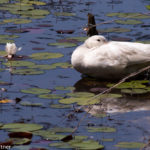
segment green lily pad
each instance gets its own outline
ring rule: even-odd
[[[51,131],[57,133],[68,133],[73,132],[74,129],[72,128],[66,128],[58,127],[54,127],[56,128],[52,128],[48,131]]]
[[[116,132],[116,129],[115,128],[107,127],[88,127],[87,130],[88,128],[88,132],[107,132],[105,133],[110,132]]]
[[[52,91],[48,89],[36,88],[28,88],[30,89],[22,90],[20,91],[23,93],[36,94],[40,95],[41,94],[46,94],[51,92]]]
[[[97,104],[101,101],[98,99],[94,99],[90,100],[86,97],[79,97],[81,98],[77,97],[79,98],[72,97],[71,98],[67,98],[59,100],[59,103],[66,104],[70,104],[77,103],[79,105],[90,105]]]
[[[72,140],[68,142],[62,142],[52,143],[48,146],[60,148],[66,148],[64,149],[70,148],[80,149],[84,150],[82,149],[86,150],[90,150],[103,149],[104,147],[104,146],[99,144],[97,141],[91,140],[87,140],[83,141],[85,140],[73,139],[75,140]]]
[[[38,96],[39,98],[50,99],[59,99],[63,98],[64,95],[56,94],[43,94]]]
[[[115,144],[116,147],[125,148],[129,148],[133,149],[138,148],[142,148],[146,145],[144,143],[138,142],[119,142],[116,146]]]
[[[37,1],[28,1],[28,4],[37,5],[46,5],[46,3],[45,2]]]
[[[5,124],[0,128],[3,129],[13,132],[20,132],[18,131],[23,132],[29,132],[39,130],[43,128],[44,127],[38,124],[32,124],[18,123],[7,123],[9,124]]]
[[[148,15],[147,15],[140,13],[108,13],[107,16],[112,17],[114,16],[122,18],[128,18],[141,19],[146,19],[150,18],[150,16]]]
[[[68,68],[73,66],[69,63],[67,62],[61,62],[57,63],[51,64],[51,67],[52,69],[57,67],[64,68]]]
[[[63,12],[55,12],[54,15],[59,16],[68,16],[66,17],[71,16],[75,16],[76,14],[75,13]]]
[[[84,97],[82,98],[87,98],[95,96],[95,94],[87,92],[75,92],[73,93],[68,93],[65,95],[78,98]]]
[[[0,51],[0,56],[6,56],[7,55],[6,51]]]
[[[28,101],[24,101],[26,102],[21,102],[20,105],[25,106],[35,107],[39,107],[44,106],[40,103],[32,103]]]
[[[115,140],[112,138],[102,138],[101,141],[106,142],[113,142]]]
[[[5,63],[3,63],[3,64],[10,67],[28,67],[29,65],[29,67],[33,65],[35,65],[35,63],[28,61],[9,61]]]
[[[146,7],[149,11],[150,9],[150,5],[146,5]]]
[[[4,38],[0,39],[0,44],[13,43],[14,43],[14,40],[9,39],[5,39]]]
[[[150,41],[148,40],[146,41],[135,41],[137,42],[146,44],[150,44]]]
[[[29,56],[33,59],[38,60],[44,60],[48,59],[57,58],[63,57],[63,54],[59,53],[53,53],[47,52],[44,52],[40,53],[34,53],[31,55]]]
[[[26,138],[10,138],[9,140],[13,141],[13,145],[21,145],[28,144],[32,141],[30,139]]]
[[[28,66],[28,68],[39,69],[44,70],[48,70],[52,68],[52,67],[49,63],[49,65],[42,64],[40,65],[34,64],[36,65]]]
[[[63,48],[76,47],[77,45],[77,44],[69,42],[58,42],[54,43],[48,43],[48,46],[57,46],[59,48]]]
[[[33,132],[34,135],[42,136],[44,139],[49,140],[60,140],[64,138],[65,137],[67,136],[65,135],[57,134],[53,131],[49,130],[41,130]]]
[[[50,14],[50,12],[46,10],[38,9],[32,9],[34,10],[24,11],[23,11],[20,13],[22,17],[28,17],[34,19],[38,19],[46,17],[45,16]]]
[[[11,35],[5,34],[1,34],[0,37],[0,39],[12,39],[20,37],[17,35]]]
[[[7,19],[3,20],[4,23],[8,23],[21,24],[25,24],[33,22],[31,21],[33,20],[23,19]]]
[[[51,104],[50,106],[51,108],[62,109],[66,109],[71,107],[68,105],[56,104]]]
[[[57,90],[70,91],[72,91],[76,88],[74,87],[68,87],[58,86],[54,88]]]
[[[17,69],[15,70],[16,69],[12,70],[11,74],[12,72],[12,74],[25,75],[37,75],[45,73],[41,70],[31,69]]]
[[[86,37],[71,37],[66,39],[73,40],[77,40],[78,42],[82,42],[86,40],[88,38]]]
[[[68,143],[64,142],[55,142],[57,143],[52,143],[48,145],[51,147],[53,147],[67,149],[73,149],[74,147],[69,145]]]
[[[138,24],[142,24],[144,22],[137,20],[130,19],[128,20],[116,20],[115,22],[119,24],[126,24],[133,25]]]
[[[121,93],[130,94],[135,94],[133,95],[138,94],[144,94],[150,92],[148,90],[144,89],[123,89],[122,88]]]
[[[147,80],[132,80],[134,81],[126,82],[120,84],[116,87],[115,88],[122,89],[126,88],[124,89],[131,88],[139,88],[137,89],[141,88],[145,88],[147,86],[143,84],[150,82]],[[111,87],[115,85],[116,84],[110,84],[112,83],[108,84],[107,83],[107,87]]]
[[[9,0],[1,0],[0,3],[0,4],[9,3]]]
[[[98,30],[100,34],[101,33],[109,33],[113,32],[117,33],[130,32],[132,30],[127,28],[121,28],[117,27],[115,28],[107,28]]]
[[[86,150],[90,150],[103,149],[104,147],[104,146],[100,144],[96,141],[92,140],[80,141],[78,141],[74,140],[76,141],[71,141],[70,143],[71,147],[72,145],[73,147],[79,149],[77,148],[84,150],[82,149]]]

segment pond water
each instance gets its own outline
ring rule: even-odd
[[[83,30],[87,23],[87,14],[91,13],[95,15],[96,23],[117,19],[120,20],[129,20],[129,22],[114,22],[97,26],[98,31],[109,39],[117,40],[140,41],[150,43],[149,39],[150,15],[139,15],[139,13],[149,13],[150,1],[144,0],[125,0],[75,0],[61,0],[41,0],[37,1],[33,0],[1,0],[0,5],[0,47],[1,63],[0,86],[1,90],[0,113],[0,142],[13,141],[15,140],[9,137],[9,133],[14,132],[30,132],[34,135],[31,140],[25,136],[11,148],[13,150],[31,150],[41,148],[58,150],[62,148],[67,149],[99,149],[104,146],[104,150],[137,149],[148,149],[148,142],[150,138],[150,106],[149,81],[142,80],[128,83],[122,88],[118,88],[113,90],[110,95],[104,97],[99,105],[97,105],[97,98],[95,103],[87,100],[108,88],[108,82],[104,81],[100,81],[86,77],[82,77],[80,73],[73,69],[70,64],[70,58],[72,53],[76,46],[80,45],[86,38],[86,34]],[[66,135],[72,133],[65,128],[75,128],[76,126],[89,109],[87,106],[89,104],[95,104],[86,117],[81,123],[78,129],[72,136],[79,136],[80,140],[79,139],[71,143],[66,142],[62,144],[60,140],[63,136],[57,136],[57,134]],[[17,52],[17,56],[23,56],[10,62],[4,57],[5,43],[14,41],[18,47],[22,47],[21,51]],[[24,127],[25,125],[29,126],[32,124],[41,125],[41,128],[35,127]],[[67,98],[76,97],[76,102]],[[82,111],[76,112],[75,110],[82,107]],[[43,131],[48,132],[52,130],[48,135]],[[61,128],[56,132],[56,127]],[[14,123],[20,123],[17,127]],[[83,138],[82,136],[88,136]],[[63,131],[65,129],[68,131]]]

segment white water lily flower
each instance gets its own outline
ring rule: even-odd
[[[5,51],[7,52],[8,58],[12,58],[14,54],[15,56],[16,52],[21,50],[23,48],[21,47],[17,48],[15,43],[7,43],[5,47]]]

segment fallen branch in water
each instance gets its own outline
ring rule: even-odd
[[[117,83],[111,87],[104,91],[96,95],[88,100],[87,102],[89,102],[96,98],[97,98],[102,95],[106,93],[108,93],[113,89],[119,85],[124,82],[128,79],[137,75],[149,69],[150,69],[150,66],[146,66],[148,67],[143,68],[136,72],[134,72],[130,74],[122,79]],[[90,105],[89,108],[89,109],[79,121],[75,128],[74,129],[71,134],[62,139],[62,141],[66,141],[65,142],[73,139],[71,138],[72,136],[77,130],[82,122],[86,117],[91,110],[92,110],[93,106],[94,105]],[[79,110],[80,110],[84,107],[86,106],[81,106]],[[101,104],[101,102],[97,104],[97,105]]]

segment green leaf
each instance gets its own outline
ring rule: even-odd
[[[53,131],[49,130],[38,130],[40,131],[36,131],[32,133],[39,136],[42,136],[44,139],[49,140],[60,140],[64,138],[65,137],[67,136],[65,135],[57,134]]]
[[[64,95],[56,94],[43,94],[38,96],[39,98],[50,99],[58,99],[63,98]]]
[[[146,19],[150,18],[150,16],[148,15],[147,15],[140,13],[108,13],[107,16],[112,17],[114,16],[122,18],[128,18],[141,19]]]
[[[40,70],[32,69],[17,69],[15,70],[16,69],[12,70],[11,74],[12,72],[12,74],[25,75],[37,75],[45,73],[44,72]]]
[[[40,53],[34,53],[31,55],[29,56],[33,59],[38,60],[44,60],[48,59],[57,58],[63,57],[63,54],[59,53],[53,53],[47,52],[44,52]]]
[[[56,104],[51,104],[50,107],[53,108],[59,109],[63,109],[72,108],[68,105]]]
[[[129,82],[125,82],[120,84],[116,87],[115,88],[122,89],[126,88],[124,89],[129,88],[139,88],[137,89],[141,88],[145,88],[147,86],[143,84],[150,82],[147,80],[133,80]],[[109,83],[108,85],[107,83],[107,87],[111,87],[115,85],[116,84],[113,84]]]
[[[48,43],[48,46],[57,46],[59,48],[63,48],[76,47],[77,45],[77,44],[69,42],[58,42],[54,43]]]
[[[36,94],[40,95],[41,94],[46,94],[51,92],[52,91],[48,89],[36,88],[28,88],[30,89],[22,90],[20,91],[23,93]]]
[[[54,15],[59,16],[67,16],[67,17],[71,16],[75,16],[76,14],[75,13],[63,12],[55,12]]]
[[[88,132],[106,132],[107,133],[112,132],[116,132],[116,129],[115,128],[107,127],[88,127],[87,130],[88,128]]]
[[[21,102],[20,105],[25,106],[35,107],[39,107],[44,106],[40,103],[32,103],[28,101],[23,101],[25,102]]]
[[[30,139],[26,138],[11,138],[8,140],[13,141],[13,145],[21,145],[28,144],[32,141]]]
[[[109,33],[113,32],[117,33],[130,32],[132,30],[127,28],[122,28],[116,27],[118,28],[106,28],[98,30],[100,33]]]
[[[87,98],[95,96],[95,94],[88,92],[75,92],[73,93],[68,93],[65,95],[78,98],[84,97],[82,98]]]
[[[39,130],[43,128],[44,127],[38,124],[32,124],[18,123],[7,123],[9,124],[5,124],[0,128],[3,129],[13,132],[20,132],[18,131],[23,132],[27,132]]]
[[[127,24],[131,25],[142,24],[142,21],[130,19],[126,20],[116,20],[115,22],[119,24]]]
[[[57,90],[70,91],[72,91],[76,88],[74,87],[68,87],[58,86],[54,88]]]
[[[130,94],[135,94],[133,95],[138,94],[144,94],[150,92],[148,90],[144,89],[123,89],[122,88],[121,93]]]
[[[30,61],[9,61],[5,63],[3,63],[3,64],[10,67],[28,67],[29,65],[29,67],[33,65],[34,65],[36,64]]]
[[[146,145],[144,143],[136,142],[119,142],[116,146],[115,144],[116,147],[125,148],[129,148],[133,149],[138,148],[142,148]]]

